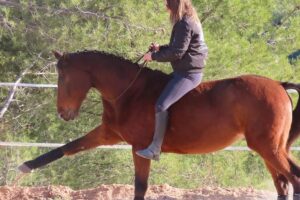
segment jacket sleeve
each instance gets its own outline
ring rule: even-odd
[[[169,45],[167,44],[163,45],[161,45],[159,49],[161,51],[167,48],[169,48]]]
[[[152,53],[152,59],[157,61],[160,62],[169,62],[177,60],[182,58],[187,50],[189,46],[191,38],[191,30],[189,26],[186,22],[182,21],[183,22],[179,22],[175,28],[174,36],[170,44],[170,45],[165,48],[160,49],[160,51]]]

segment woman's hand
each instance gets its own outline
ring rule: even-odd
[[[150,47],[149,45],[149,50],[152,51],[159,51],[160,47],[160,45],[155,43],[151,43]]]
[[[152,43],[151,44],[149,47],[150,52],[145,54],[143,58],[145,62],[146,61],[152,61],[152,52],[159,51],[160,46],[158,45],[160,44]]]
[[[145,62],[146,61],[152,61],[152,53],[150,52],[148,53],[146,53],[143,58]]]

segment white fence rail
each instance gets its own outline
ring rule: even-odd
[[[40,84],[24,83],[14,83],[6,82],[2,82],[1,84],[0,82],[0,87],[24,87],[39,88],[57,88],[57,85],[55,84]]]
[[[50,148],[57,148],[62,146],[65,144],[59,143],[31,143],[13,142],[4,142],[0,141],[0,147],[31,147]],[[131,150],[131,146],[129,145],[107,145],[98,147],[100,149],[116,149],[127,150]],[[248,147],[238,146],[231,146],[224,149],[226,151],[251,151]],[[300,151],[300,147],[291,147],[291,150],[296,151]]]
[[[14,142],[4,142],[0,141],[0,147],[33,147],[50,148],[55,148],[63,146],[65,144],[59,143],[32,143]],[[131,146],[129,145],[104,145],[106,146],[101,146],[97,148],[106,149],[131,149]]]

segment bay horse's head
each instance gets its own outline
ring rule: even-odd
[[[72,120],[78,115],[79,109],[82,103],[85,98],[88,91],[92,85],[90,74],[83,64],[83,61],[82,61],[74,55],[70,54],[63,54],[54,50],[54,55],[58,60],[57,64],[58,78],[57,103],[57,109],[58,115],[62,118],[67,121]]]

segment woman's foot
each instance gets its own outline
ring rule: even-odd
[[[159,161],[160,153],[160,151],[156,152],[153,151],[149,148],[146,149],[137,151],[136,150],[136,154],[141,157],[152,160]]]
[[[137,155],[144,158],[158,161],[160,156],[161,151],[161,147],[163,142],[166,129],[168,120],[168,112],[166,111],[160,111],[162,112],[157,112],[155,116],[155,130],[153,140],[151,144],[145,149],[137,151],[136,152]]]

